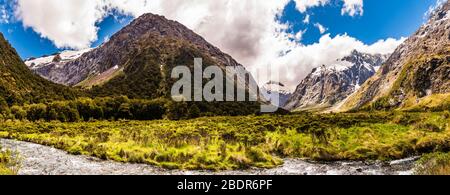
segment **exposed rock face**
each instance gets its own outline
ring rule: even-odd
[[[25,64],[34,72],[44,78],[53,82],[61,84],[66,84],[62,81],[66,80],[69,73],[65,72],[64,66],[69,62],[73,61],[80,57],[83,54],[87,52],[93,50],[89,48],[90,49],[86,49],[78,51],[65,51],[58,54],[36,58],[32,58],[25,61]]]
[[[291,96],[292,94],[287,88],[285,85],[279,82],[272,81],[268,81],[262,88],[262,90],[266,92],[262,94],[266,94],[265,99],[268,100],[274,105],[278,107],[283,107]]]
[[[193,66],[194,58],[203,58],[203,66],[217,65],[223,69],[227,66],[242,67],[243,73],[248,73],[243,67],[230,56],[224,53],[188,28],[177,22],[169,20],[162,16],[150,14],[143,14],[110,38],[110,40],[99,47],[85,53],[76,59],[60,63],[52,63],[48,66],[44,66],[35,72],[52,81],[71,86],[79,86],[85,88],[91,88],[96,86],[95,93],[102,96],[109,95],[109,88],[113,88],[117,93],[134,97],[153,98],[159,96],[163,93],[167,93],[170,83],[169,79],[172,68],[179,65]],[[236,79],[238,86],[243,86],[244,77]],[[137,90],[142,91],[152,88],[144,94],[134,92]],[[258,89],[252,89],[255,95]],[[255,82],[252,76],[251,82]],[[130,92],[131,87],[135,89]]]
[[[359,90],[346,101],[342,109],[344,110],[355,109],[374,104],[375,107],[383,108],[408,107],[418,103],[425,97],[435,94],[445,94],[450,92],[450,69],[449,65],[450,59],[450,3],[447,1],[431,15],[430,19],[427,24],[423,25],[417,32],[402,44],[400,45],[373,78],[369,79]]]
[[[148,39],[165,39],[171,42],[164,46],[173,48],[176,47],[176,40],[183,40],[193,45],[204,53],[208,54],[215,58],[222,65],[240,65],[228,55],[223,53],[217,48],[210,44],[200,36],[195,33],[181,24],[175,21],[168,20],[162,16],[150,14],[145,14],[135,20],[130,24],[111,37],[109,41],[100,47],[92,51],[87,53],[76,60],[68,63],[65,67],[70,76],[62,82],[68,85],[76,85],[85,79],[89,76],[104,72],[116,65],[120,67],[125,66],[130,57],[142,51],[146,47],[151,46],[142,43],[148,43]]]
[[[350,55],[341,59],[330,65],[324,65],[313,70],[298,86],[292,96],[288,101],[285,108],[289,110],[303,110],[318,109],[323,110],[335,106],[344,100],[353,93],[368,79],[375,74],[381,65],[387,58],[387,56],[381,55],[372,55],[353,51]]]

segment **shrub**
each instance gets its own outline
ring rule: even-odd
[[[432,153],[434,154],[429,154],[425,155],[419,160],[418,165],[416,170],[416,174],[423,175],[450,175],[450,154],[446,153]]]
[[[22,107],[16,106],[12,106],[11,108],[11,112],[14,116],[15,119],[21,120],[26,119],[27,115],[27,113]]]

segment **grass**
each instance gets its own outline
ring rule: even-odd
[[[419,161],[419,165],[416,171],[416,174],[423,175],[450,175],[450,153],[435,153],[431,154],[428,154],[422,157]]]
[[[430,95],[420,99],[414,98],[410,98],[406,100],[404,104],[402,109],[407,110],[431,110],[435,109],[436,110],[440,109],[443,110],[448,110],[450,107],[450,93],[446,93],[448,94],[436,94]]]
[[[1,146],[0,148],[0,175],[15,175],[18,173],[20,166],[20,161],[17,153],[9,150],[2,150]]]
[[[55,147],[76,154],[89,155],[122,162],[145,163],[171,169],[195,169],[222,170],[245,169],[251,167],[271,168],[283,164],[281,158],[286,157],[308,158],[321,161],[350,160],[390,160],[429,153],[450,151],[449,112],[422,113],[402,112],[379,112],[375,113],[319,114],[300,113],[288,115],[272,115],[237,117],[207,117],[190,120],[173,121],[167,120],[145,121],[104,121],[71,123],[47,122],[6,121],[0,124],[0,137],[22,140]]]

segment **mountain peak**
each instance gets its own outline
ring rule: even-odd
[[[285,108],[289,110],[327,109],[334,106],[343,101],[354,92],[368,79],[375,74],[378,69],[387,57],[378,54],[374,55],[363,53],[356,50],[353,50],[349,55],[330,64],[321,66],[314,69],[312,71],[298,86],[296,90],[287,103]]]
[[[362,86],[359,91],[345,102],[342,110],[356,109],[367,106],[374,106],[377,108],[391,108],[406,107],[417,104],[428,96],[435,94],[445,94],[450,93],[450,84],[448,72],[448,68],[450,52],[450,2],[445,0],[431,15],[429,21],[425,24],[412,36],[399,46],[383,65],[378,73]],[[441,102],[446,100],[437,100]]]
[[[170,87],[174,81],[170,76],[172,69],[176,66],[193,66],[194,58],[203,58],[204,65],[215,65],[225,69],[226,66],[242,66],[230,56],[208,42],[202,37],[180,23],[161,16],[149,13],[138,17],[111,37],[108,41],[96,48],[86,52],[74,60],[57,62],[51,62],[52,66],[47,66],[40,71],[36,71],[41,76],[55,82],[71,86],[76,86],[85,89],[92,89],[91,92],[102,96],[115,95],[125,95],[131,98],[157,98],[170,96]],[[240,78],[233,83],[251,90],[251,94],[256,94],[257,90],[249,88],[244,82],[248,79]],[[243,74],[247,73],[243,67]],[[251,82],[255,82],[251,76]]]
[[[267,95],[266,94],[265,99],[270,100],[272,104],[279,107],[283,107],[292,94],[289,90],[283,83],[276,81],[268,81],[261,89],[265,91]]]

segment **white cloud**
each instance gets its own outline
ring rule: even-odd
[[[96,22],[104,18],[106,11],[102,9],[100,1],[86,0],[64,0],[64,3],[60,0],[17,0],[17,4],[15,12],[16,17],[20,20],[22,20],[24,26],[29,27],[40,34],[42,37],[47,38],[52,41],[57,47],[61,48],[68,47],[76,49],[80,49],[88,47],[93,41],[97,40],[97,31]]]
[[[424,23],[428,21],[430,16],[434,13],[434,11],[444,4],[444,3],[448,1],[446,0],[436,0],[436,3],[432,5],[428,8],[427,12],[424,13]]]
[[[9,23],[9,15],[7,9],[5,5],[1,5],[3,6],[0,6],[0,24],[3,23]]]
[[[355,49],[359,51],[371,54],[388,54],[393,52],[406,38],[403,38],[399,40],[391,39],[381,40],[373,44],[368,45],[354,38],[347,35],[339,35],[331,38],[329,34],[325,34],[320,38],[319,42],[311,45],[298,45],[292,48],[288,54],[278,58],[274,58],[266,64],[268,67],[256,67],[260,69],[269,69],[275,72],[277,71],[284,74],[281,75],[281,82],[288,86],[292,91],[299,84],[301,80],[309,74],[313,68],[317,67],[323,64],[329,64],[350,54]],[[257,72],[255,69],[253,72]]]
[[[306,33],[307,29],[302,30],[299,31],[295,34],[287,34],[288,37],[298,42],[300,42],[302,39],[304,34]]]
[[[343,0],[344,2],[343,9],[342,7],[341,14],[343,15],[347,14],[351,16],[359,15],[363,15],[363,0]]]
[[[329,3],[331,1],[329,0],[294,0],[296,4],[296,8],[301,12],[303,13],[304,12],[309,8],[314,7],[323,6]]]
[[[303,23],[308,24],[310,23],[310,16],[311,15],[307,14],[304,19],[303,22]]]
[[[323,34],[328,30],[328,29],[319,23],[315,23],[314,26],[319,29],[320,33]]]
[[[353,16],[358,15],[363,15],[363,0],[339,0],[343,2],[343,7],[341,11],[342,16],[343,15],[347,14],[353,17]],[[297,10],[298,10],[303,13],[307,11],[307,9],[314,7],[324,6],[329,4],[333,1],[327,0],[293,0],[295,1]]]
[[[289,0],[247,0],[243,1],[229,0],[150,0],[64,0],[64,4],[59,0],[17,0],[16,15],[26,26],[32,28],[42,36],[51,40],[59,47],[67,47],[78,49],[89,47],[91,43],[97,39],[97,31],[96,22],[100,21],[113,9],[137,17],[148,12],[163,15],[170,19],[178,21],[196,32],[244,65],[254,74],[262,69],[279,70],[288,75],[282,75],[282,82],[293,89],[314,67],[343,57],[355,49],[367,52],[390,52],[402,41],[392,39],[382,40],[372,45],[367,45],[347,35],[340,35],[333,38],[326,34],[315,44],[306,46],[298,43],[307,29],[304,29],[294,34],[287,33],[288,25],[277,22],[276,17],[280,15]],[[306,11],[308,7],[325,5],[330,0],[296,0],[298,9]],[[257,81],[261,84],[267,82],[267,78],[262,77]]]
[[[107,43],[110,39],[110,37],[109,36],[105,36],[103,40],[103,43]]]

